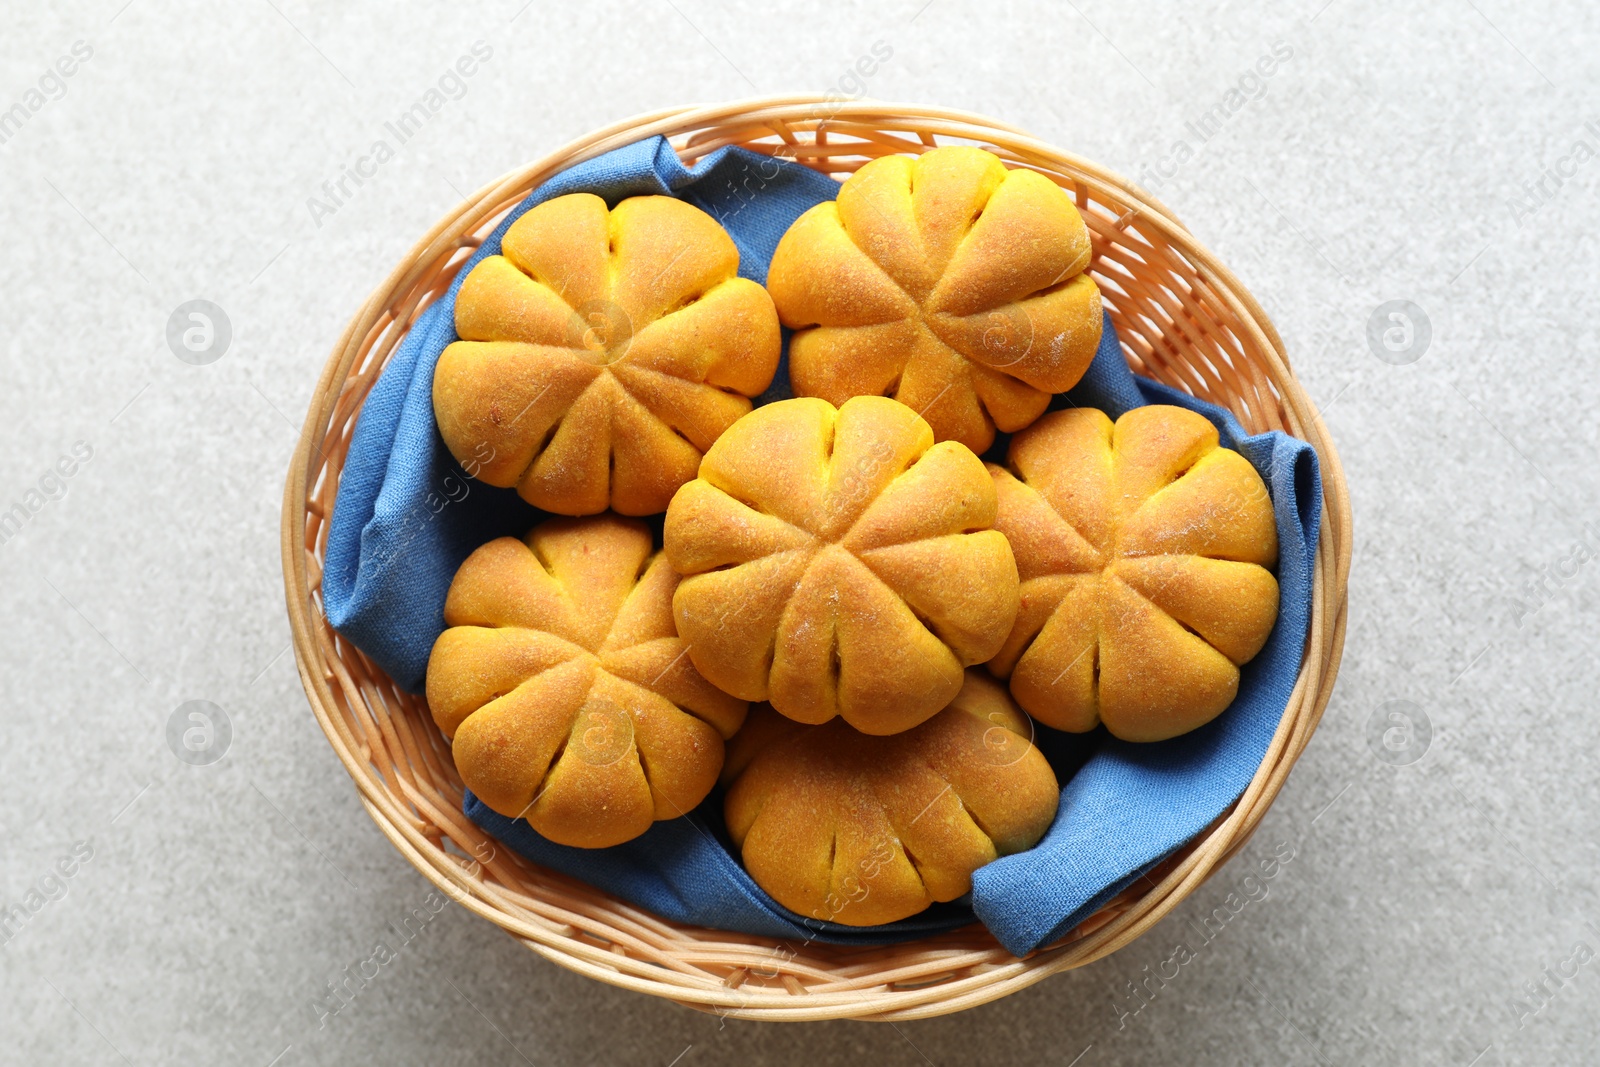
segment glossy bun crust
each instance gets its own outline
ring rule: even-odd
[[[836,409],[822,400],[802,398],[765,405],[739,421],[708,452],[697,479],[680,489],[665,518],[665,554],[684,578],[673,600],[677,627],[697,668],[710,682],[745,700],[769,700],[780,713],[803,723],[821,723],[838,716],[863,733],[888,734],[913,727],[946,706],[961,688],[964,667],[989,660],[1010,630],[1017,607],[1016,573],[1010,546],[991,526],[995,516],[994,487],[981,462],[960,443],[935,443],[930,428],[912,410],[885,397],[859,397]]]
[[[1131,409],[1114,423],[1097,409],[1053,411],[1012,439],[1006,469],[991,465],[999,502],[997,524],[1013,545],[1021,579],[1021,606],[1014,628],[990,667],[1032,717],[1054,728],[1082,732],[1102,722],[1113,735],[1131,741],[1159,741],[1193,730],[1219,715],[1238,693],[1239,667],[1260,652],[1276,620],[1280,592],[1272,572],[1279,551],[1272,504],[1262,478],[1241,454],[1219,446],[1217,429],[1202,415],[1176,407],[1159,405]]]
[[[1091,363],[1103,329],[1099,288],[1085,272],[1092,258],[1088,230],[1069,196],[1047,178],[1028,169],[1007,169],[995,155],[973,147],[953,146],[930,150],[917,157],[886,156],[865,164],[842,185],[836,201],[813,206],[790,227],[776,250],[766,281],[784,325],[795,329],[788,360],[795,392],[839,404],[855,395],[889,395],[923,414],[939,441],[955,440],[982,454],[992,443],[996,430],[1019,431],[1044,412],[1051,395],[1075,385]]]
[[[580,193],[554,198],[527,211],[503,235],[502,254],[484,259],[469,273],[456,299],[455,324],[461,340],[445,348],[434,373],[433,404],[441,435],[452,453],[472,474],[495,486],[512,487],[538,508],[564,515],[590,515],[610,508],[625,515],[649,515],[664,511],[675,489],[694,476],[703,453],[772,381],[780,355],[780,331],[771,299],[760,285],[737,276],[739,255],[730,237],[709,215],[682,201],[663,196],[631,197],[609,210],[601,197]]]
[[[622,843],[646,831],[654,821],[686,814],[705,798],[721,770],[725,744],[745,718],[746,704],[716,689],[694,670],[673,627],[670,602],[678,578],[659,554],[642,522],[610,516],[546,521],[521,541],[506,536],[480,547],[460,566],[444,606],[447,628],[434,644],[426,676],[427,699],[436,723],[453,743],[453,757],[464,782],[488,807],[510,818],[524,817],[542,836],[561,844],[594,848]]]
[[[1052,769],[1032,743],[1031,725],[996,683],[974,670],[951,705],[916,728],[890,737],[866,736],[837,720],[821,726],[802,726],[759,704],[731,744],[723,779],[731,783],[725,801],[726,824],[752,878],[780,904],[803,916],[857,926],[893,922],[969,892],[973,871],[996,858],[1032,847],[1051,826],[1060,794]]]

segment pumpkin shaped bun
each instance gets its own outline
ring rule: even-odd
[[[504,536],[477,549],[457,571],[444,605],[447,628],[434,644],[426,677],[427,699],[436,723],[451,740],[455,762],[464,782],[488,807],[510,818],[525,818],[542,836],[561,844],[591,848],[620,844],[646,831],[654,820],[676,818],[700,804],[718,778],[725,744],[745,718],[746,704],[715,689],[695,671],[673,629],[670,601],[678,579],[661,555],[652,553],[652,537],[641,522],[610,516],[548,520],[522,541]]]
[[[772,381],[780,355],[781,337],[771,299],[759,284],[737,276],[739,254],[731,238],[707,213],[665,195],[630,198],[610,210],[600,197],[580,192],[552,199],[529,210],[505,231],[501,254],[483,259],[466,278],[457,297],[454,323],[461,340],[446,347],[434,371],[433,406],[442,437],[455,458],[491,486],[514,487],[529,504],[561,515],[587,515],[610,509],[629,516],[661,513],[679,486],[694,477],[703,452]]]
[[[817,205],[796,219],[776,249],[766,281],[783,324],[794,329],[788,363],[795,393],[839,403],[854,395],[889,395],[924,415],[939,441],[955,440],[982,454],[992,443],[997,429],[1014,433],[1044,413],[1051,394],[1068,390],[1085,374],[1100,340],[1102,319],[1099,289],[1085,272],[1092,256],[1087,228],[1067,193],[1030,169],[1008,170],[992,152],[953,145],[928,151],[914,159],[897,155],[871,160],[844,182],[835,201]]]
[[[759,704],[730,746],[724,773],[726,824],[750,876],[780,904],[803,916],[857,926],[896,921],[969,892],[973,871],[996,858],[1033,847],[1049,827],[1060,800],[1054,771],[1032,743],[1031,725],[998,684],[973,670],[951,705],[914,729],[888,737],[863,736],[838,719],[822,726],[802,726]]]
[[[1014,628],[990,667],[1033,718],[1058,729],[1082,733],[1102,721],[1111,734],[1129,741],[1163,741],[1214,719],[1235,699],[1240,666],[1260,652],[1276,621],[1280,591],[1270,568],[1277,563],[1278,543],[1271,500],[1258,472],[1241,454],[1219,446],[1217,429],[1200,414],[1168,405],[1134,408],[1114,422],[1093,408],[1052,412],[1012,439],[1006,468],[990,465],[998,495],[998,528],[1013,546],[1021,578],[1021,606]]]
[[[677,628],[699,673],[727,692],[746,700],[768,700],[782,714],[803,723],[820,724],[838,715],[864,734],[890,734],[913,727],[945,707],[961,689],[964,667],[989,660],[1010,632],[1018,601],[1015,566],[1007,539],[990,528],[997,512],[993,484],[978,457],[957,442],[935,443],[929,425],[908,407],[883,397],[857,397],[837,409],[820,399],[798,398],[762,406],[736,423],[708,450],[698,476],[675,495],[664,522],[665,554],[683,578],[673,599]]]

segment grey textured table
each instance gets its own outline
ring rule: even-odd
[[[1600,586],[1600,379],[1593,370],[1600,136],[1600,13],[1574,0],[1532,12],[1502,0],[1461,0],[1402,10],[1368,0],[1189,7],[912,1],[886,5],[785,3],[754,19],[700,0],[642,0],[634,5],[312,5],[300,0],[246,0],[236,5],[100,0],[80,6],[11,4],[0,52],[0,256],[5,387],[0,393],[0,508],[24,507],[0,546],[0,657],[6,706],[0,755],[0,903],[22,907],[0,932],[0,1060],[10,1063],[818,1064],[1582,1064],[1600,1062],[1597,590]],[[967,1014],[916,1024],[771,1026],[722,1020],[592,983],[548,964],[460,908],[446,908],[342,1013],[322,1019],[316,1004],[429,889],[377,833],[308,711],[289,653],[276,542],[281,479],[318,370],[347,317],[420,233],[467,191],[589,129],[666,104],[826,88],[985,111],[1145,182],[1262,297],[1344,454],[1358,520],[1348,646],[1341,680],[1320,730],[1248,850],[1143,939],[1109,959]],[[188,766],[168,747],[168,720],[186,700],[213,701],[232,728],[219,762]],[[487,55],[389,160],[360,164],[385,129],[477,44]],[[166,324],[195,298],[220,306],[232,328],[221,357],[201,366],[175,358]],[[1211,916],[1209,940],[1187,964],[1168,959]],[[1270,881],[1244,879],[1274,849],[1293,856]],[[875,47],[891,53],[868,78],[850,72]]]

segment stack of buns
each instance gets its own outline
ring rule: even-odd
[[[765,287],[738,277],[738,250],[714,219],[675,198],[562,196],[527,211],[464,280],[455,307],[458,341],[443,352],[434,379],[435,414],[445,443],[466,468],[555,515],[520,539],[493,540],[468,557],[453,581],[427,674],[427,699],[466,785],[489,807],[564,845],[614,846],[698,807],[721,782],[725,823],[750,875],[776,902],[805,917],[861,926],[890,922],[967,893],[978,866],[1036,845],[1056,818],[1060,783],[1033,741],[1035,725],[1146,742],[1172,739],[1221,715],[1277,619],[1276,530],[1266,485],[1202,415],[1171,406],[1138,407],[1115,421],[1090,408],[1046,412],[1052,398],[1081,379],[1099,343],[1102,318],[1087,229],[1068,195],[1044,177],[972,147],[874,160],[795,222],[777,247]],[[751,408],[777,372],[781,323],[793,330],[789,368],[796,398]],[[999,432],[1013,434],[1002,466],[978,459]],[[660,542],[637,517],[665,513]]]

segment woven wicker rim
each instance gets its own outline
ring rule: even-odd
[[[1316,727],[1330,696],[1343,648],[1352,520],[1344,473],[1320,416],[1288,366],[1282,342],[1254,297],[1149,194],[1105,169],[980,115],[938,108],[831,100],[809,94],[669,109],[631,118],[586,136],[484,187],[440,221],[377,288],[338,340],[319,380],[287,478],[281,531],[286,595],[300,677],[312,709],[375,823],[401,854],[454,901],[501,927],[549,960],[603,982],[733,1016],[771,1020],[865,1019],[895,1021],[937,1016],[988,1002],[1113,952],[1149,929],[1247,842]],[[406,694],[327,624],[320,601],[328,522],[357,415],[385,363],[420,312],[446,289],[461,265],[504,214],[553,173],[656,133],[667,137],[686,163],[728,144],[779,156],[843,177],[877,155],[920,152],[942,143],[974,143],[1051,178],[1073,196],[1092,233],[1095,276],[1134,370],[1232,410],[1251,433],[1279,428],[1312,444],[1321,461],[1326,503],[1314,565],[1312,619],[1300,675],[1262,764],[1240,800],[1196,839],[1059,941],[1019,960],[979,925],[891,947],[848,948],[711,930],[669,922],[572,879],[534,866],[487,837],[461,814],[461,782],[422,699]]]

